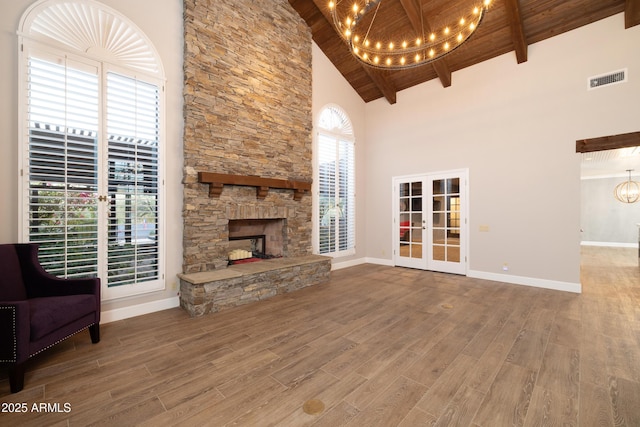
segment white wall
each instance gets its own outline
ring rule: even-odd
[[[314,134],[314,149],[316,144],[317,122],[321,111],[329,104],[336,104],[346,111],[353,126],[356,143],[356,254],[348,257],[338,257],[331,260],[334,268],[347,266],[358,260],[363,260],[366,255],[367,238],[366,229],[367,218],[366,211],[366,192],[368,186],[366,180],[366,153],[367,147],[365,139],[365,103],[350,85],[345,80],[317,45],[313,42],[312,53],[312,103]],[[314,206],[314,216],[318,207]],[[317,233],[314,229],[314,238]]]
[[[575,141],[579,139],[637,131],[640,88],[640,26],[626,30],[620,14],[529,47],[528,62],[517,65],[514,52],[454,73],[451,87],[444,88],[435,80],[398,93],[397,104],[391,105],[383,99],[366,104],[366,200],[367,254],[369,258],[391,259],[391,184],[393,176],[469,168],[470,179],[469,196],[470,216],[469,275],[513,282],[579,290],[580,200],[580,156],[575,153]],[[586,91],[587,77],[624,68],[629,68],[629,83],[592,91]],[[490,226],[488,232],[479,232],[480,225]],[[505,262],[510,267],[507,275],[501,270]]]
[[[113,8],[131,19],[149,38],[159,53],[163,63],[167,80],[166,91],[167,118],[166,165],[167,208],[166,227],[166,291],[158,292],[124,300],[103,303],[103,319],[110,320],[146,311],[160,309],[177,302],[177,275],[182,269],[182,139],[182,90],[183,84],[182,63],[183,47],[182,0],[101,0],[104,4]],[[0,62],[0,139],[0,219],[0,243],[16,242],[18,238],[18,114],[18,93],[17,88],[18,74],[18,48],[16,31],[22,14],[32,4],[33,0],[2,0],[2,11],[0,17]]]
[[[629,204],[620,202],[614,198],[614,188],[619,184],[628,180],[628,175],[618,177],[604,177],[587,179],[583,178],[581,182],[581,238],[582,244],[625,247],[638,247],[638,228],[636,224],[640,223],[640,203]],[[632,180],[638,181],[640,177],[632,174]]]

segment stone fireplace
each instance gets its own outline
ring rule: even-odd
[[[312,255],[312,200],[310,194],[295,185],[312,182],[311,41],[311,32],[287,0],[256,2],[251,0],[184,0],[185,49],[184,58],[184,136],[183,273],[181,277],[181,305],[194,316],[325,281],[331,264],[327,258]],[[267,247],[274,251],[275,258],[249,264],[228,266],[228,254],[244,232],[265,236]],[[231,183],[202,183],[202,174],[232,176],[238,178]],[[266,184],[246,185],[257,178]],[[275,181],[295,184],[271,186]],[[276,223],[279,231],[270,231]]]

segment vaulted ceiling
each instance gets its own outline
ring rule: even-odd
[[[451,73],[512,51],[514,60],[521,64],[527,61],[528,46],[532,44],[605,18],[621,12],[625,13],[625,29],[640,24],[640,0],[493,0],[481,24],[471,38],[457,49],[444,57],[424,66],[398,71],[382,70],[365,65],[354,58],[349,49],[334,27],[327,0],[288,0],[292,6],[310,27],[314,41],[366,103],[384,97],[391,104],[395,104],[397,92],[433,79],[438,79],[444,88],[454,84]],[[477,2],[477,0],[382,0],[375,20],[391,27],[415,27],[417,22],[435,26],[440,19],[457,19],[459,11]]]

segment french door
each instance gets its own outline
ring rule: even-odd
[[[101,277],[103,286],[102,293],[103,300],[139,294],[163,288],[160,223],[162,210],[159,152],[160,132],[160,106],[159,85],[108,69],[97,63],[39,52],[27,58],[27,112],[23,183],[23,218],[22,241],[38,242],[40,262],[48,272],[61,277]]]
[[[454,171],[393,178],[394,215],[393,224],[394,248],[394,265],[420,269],[459,274],[466,274],[467,223],[466,218],[467,194],[466,194],[468,170]]]

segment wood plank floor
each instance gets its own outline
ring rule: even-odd
[[[103,325],[101,343],[92,346],[87,333],[79,334],[29,361],[23,392],[10,395],[6,369],[0,370],[0,403],[4,412],[16,407],[8,403],[27,403],[27,413],[0,413],[0,425],[41,426],[89,425],[334,426],[543,426],[640,426],[640,272],[636,249],[583,248],[582,280],[584,292],[580,295],[408,269],[363,265],[333,272],[330,283],[196,319],[189,318],[180,308]],[[305,406],[313,398],[321,402]]]

